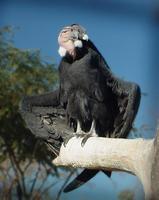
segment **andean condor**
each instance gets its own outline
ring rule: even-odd
[[[47,94],[29,97],[24,98],[21,104],[21,111],[22,115],[33,134],[44,139],[56,154],[59,152],[60,146],[64,140],[65,145],[72,136],[79,136],[83,137],[82,142],[83,146],[87,140],[91,136],[122,138],[126,138],[132,127],[132,124],[138,110],[140,99],[140,89],[137,84],[125,81],[115,76],[111,71],[103,57],[95,46],[88,37],[84,28],[77,24],[73,24],[63,28],[58,37],[59,46],[59,53],[62,57],[59,67],[60,86],[57,90]],[[85,169],[81,174],[66,187],[64,191],[67,192],[72,190],[80,186],[94,176],[99,171]],[[64,131],[51,130],[51,121],[55,120],[59,116],[66,117],[69,125],[76,132]],[[57,108],[57,114],[51,112],[52,108]],[[106,175],[110,176],[112,173],[104,171]],[[36,109],[33,111],[33,107]]]

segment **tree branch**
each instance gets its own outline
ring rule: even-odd
[[[59,156],[53,160],[53,163],[58,166],[72,167],[75,168],[79,167],[93,169],[98,169],[114,171],[125,171],[133,174],[139,177],[143,185],[145,193],[145,199],[151,199],[152,194],[151,185],[151,181],[152,165],[154,158],[154,140],[134,139],[116,139],[97,137],[93,137],[89,138],[84,147],[81,147],[81,139],[73,137],[68,143],[66,147],[62,145]]]

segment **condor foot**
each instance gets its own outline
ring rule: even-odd
[[[85,132],[81,130],[76,132],[75,132],[72,134],[71,134],[65,138],[64,139],[63,144],[65,148],[67,144],[72,137],[81,138],[82,138],[81,145],[83,147],[88,139],[89,138],[95,136],[95,135],[92,131],[87,133],[88,132]]]
[[[95,136],[91,133],[89,133],[85,135],[82,140],[81,145],[83,147],[89,138]]]
[[[74,136],[78,138],[82,138],[81,145],[83,147],[88,139],[90,137],[95,136],[91,133],[87,133],[83,131],[79,131],[81,132],[76,132]]]
[[[65,148],[67,144],[71,138],[75,136],[74,134],[72,135],[71,135],[66,138],[64,138],[63,144]]]
[[[82,140],[81,145],[83,147],[88,139],[88,138],[92,137],[96,137],[97,135],[95,129],[95,122],[93,119],[91,127],[89,132],[85,134]]]
[[[78,132],[76,132],[71,135],[70,135],[65,138],[63,144],[65,148],[67,144],[72,137],[81,138],[86,136],[86,133],[82,131]],[[82,147],[82,144],[81,145]]]

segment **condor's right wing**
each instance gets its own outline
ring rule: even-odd
[[[42,94],[44,95],[28,96],[23,98],[20,105],[20,111],[21,115],[25,122],[28,129],[30,129],[32,133],[34,136],[43,140],[54,154],[57,156],[59,152],[62,143],[67,136],[73,133],[73,132],[67,124],[65,114],[66,116],[65,110],[60,106],[59,101],[59,91],[57,90],[55,91],[50,93]]]

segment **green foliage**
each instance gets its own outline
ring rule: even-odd
[[[120,192],[118,196],[118,199],[121,200],[134,200],[135,196],[134,198],[134,192],[130,190],[125,190],[121,192]]]
[[[0,165],[9,159],[11,164],[14,169],[15,173],[20,173],[22,177],[24,172],[21,167],[22,162],[28,160],[36,159],[40,163],[47,164],[56,170],[51,163],[51,159],[44,145],[42,144],[39,145],[35,139],[25,127],[24,123],[18,111],[19,103],[24,95],[30,95],[42,93],[52,90],[57,82],[58,78],[57,71],[54,64],[43,62],[40,55],[40,51],[36,50],[22,50],[15,47],[12,41],[13,33],[12,29],[9,27],[5,27],[0,30]]]
[[[6,27],[0,30],[0,134],[13,148],[17,148],[20,156],[20,152],[22,151],[23,141],[26,135],[26,130],[19,115],[18,110],[19,103],[24,95],[30,95],[42,93],[45,91],[52,90],[53,86],[57,81],[57,71],[53,64],[44,63],[41,59],[39,51],[27,50],[21,50],[15,47],[11,41],[9,36],[13,33],[10,27]],[[0,147],[3,155],[5,149],[2,148],[4,141],[0,140]],[[22,157],[25,158],[24,154]]]

